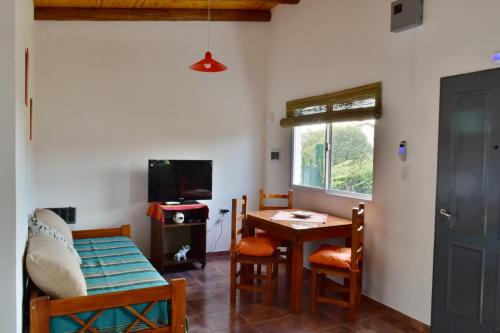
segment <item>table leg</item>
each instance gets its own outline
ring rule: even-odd
[[[298,243],[293,243],[292,250],[291,285],[291,309],[292,313],[296,314],[300,314],[302,309],[302,301],[303,279],[303,243],[297,242]]]

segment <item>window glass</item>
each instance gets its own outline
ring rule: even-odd
[[[332,192],[348,192],[371,196],[373,184],[373,160],[374,138],[374,120],[369,120],[365,121],[337,123],[332,123],[331,136],[330,179],[330,186],[329,190]]]
[[[332,106],[333,111],[353,110],[355,109],[368,108],[375,107],[376,105],[376,99],[374,98],[364,98],[366,99],[362,99],[346,102],[334,103]]]
[[[310,125],[295,127],[293,133],[293,184],[302,186],[325,189],[325,148],[327,132],[327,128],[326,124],[320,124],[316,125]]]

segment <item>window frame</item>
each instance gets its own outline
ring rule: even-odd
[[[369,201],[373,201],[373,190],[371,194],[367,194],[337,190],[331,190],[331,181],[332,166],[331,168],[332,148],[333,143],[332,141],[333,123],[325,123],[326,127],[325,144],[325,159],[324,163],[325,177],[324,187],[320,188],[302,185],[298,184],[294,184],[295,139],[295,133],[296,127],[292,128],[291,148],[290,171],[290,187],[293,189],[298,189],[311,191],[319,193],[347,198],[358,199]],[[374,184],[375,174],[373,171],[372,184]],[[374,162],[373,164],[373,170],[375,169]],[[374,160],[375,162],[375,155]]]

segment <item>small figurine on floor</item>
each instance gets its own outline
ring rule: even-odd
[[[190,246],[188,245],[184,245],[174,256],[174,260],[176,261],[180,261],[187,260],[187,252],[190,251]]]

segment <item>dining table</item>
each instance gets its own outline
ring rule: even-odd
[[[274,219],[277,213],[283,214],[285,212],[306,211],[303,209],[295,209],[267,210],[248,212],[243,232],[244,236],[251,236],[255,235],[255,229],[263,230],[271,235],[288,242],[291,246],[292,250],[291,261],[291,281],[290,285],[291,303],[291,312],[294,314],[300,314],[302,309],[303,273],[304,243],[310,241],[319,241],[334,238],[345,238],[348,245],[351,235],[352,220],[327,214],[324,223],[309,222],[305,218],[302,222],[300,219],[292,218],[290,220]]]

